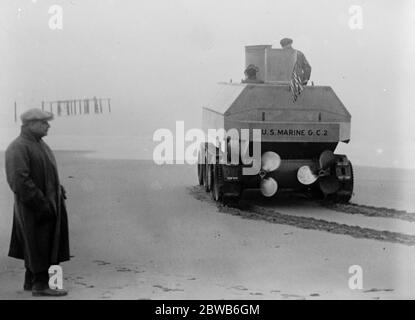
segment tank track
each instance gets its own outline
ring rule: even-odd
[[[351,177],[350,180],[342,182],[339,190],[335,193],[331,195],[328,195],[327,200],[332,201],[336,203],[348,203],[350,200],[353,194],[354,178],[353,167],[350,161],[349,160],[350,169],[350,173]]]
[[[325,231],[330,233],[350,236],[356,238],[382,241],[403,244],[409,246],[415,246],[415,236],[391,231],[366,228],[360,226],[348,225],[330,221],[303,216],[298,216],[282,213],[275,209],[268,206],[266,207],[256,204],[250,204],[246,206],[226,206],[218,202],[214,202],[204,191],[202,187],[191,187],[188,190],[196,199],[209,202],[217,206],[220,212],[227,214],[235,215],[244,218],[256,220],[263,220],[272,223],[287,225],[309,230]],[[372,216],[382,215],[387,214],[391,219],[413,214],[392,209],[364,206],[353,204],[334,204],[336,206],[328,208],[352,214],[356,213],[344,211],[352,208],[354,211],[362,209],[370,211]]]

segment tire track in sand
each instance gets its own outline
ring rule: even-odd
[[[331,222],[310,217],[296,216],[281,213],[271,208],[267,208],[256,205],[247,205],[243,207],[235,207],[225,206],[212,200],[210,194],[206,192],[203,187],[197,186],[187,188],[189,192],[196,199],[213,204],[218,208],[219,212],[239,216],[246,219],[263,220],[273,223],[288,225],[304,229],[308,229],[328,232],[336,234],[347,235],[356,238],[375,240],[402,244],[410,246],[415,245],[415,236],[395,232],[371,229],[372,228],[364,228],[357,226],[352,226],[335,222]],[[379,208],[384,210],[386,208]]]
[[[415,222],[415,213],[411,213],[403,210],[398,210],[389,208],[368,206],[366,205],[361,205],[353,203],[344,204],[328,202],[321,202],[321,206],[334,211],[351,214],[358,214],[366,216],[373,217],[392,218],[410,222]]]

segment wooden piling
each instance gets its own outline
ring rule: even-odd
[[[88,114],[89,114],[89,100],[87,99],[85,99],[84,102],[85,113]]]
[[[94,99],[94,112],[97,113],[99,112],[98,106],[98,102],[96,97],[92,98]]]
[[[102,115],[103,111],[102,104],[102,99],[99,99],[99,106],[100,112]]]
[[[108,108],[108,112],[111,113],[111,103],[110,98],[97,98],[96,96],[92,98],[79,99],[67,100],[47,101],[41,100],[41,107],[42,111],[48,108],[45,104],[49,104],[50,113],[54,113],[54,104],[56,104],[56,111],[57,116],[62,116],[66,114],[67,116],[75,115],[90,114],[88,113],[102,114],[104,113],[105,105],[105,101],[107,101]],[[17,104],[15,101],[15,122],[17,122]],[[95,109],[90,109],[90,106]]]
[[[70,114],[70,110],[69,101],[66,101],[66,105],[67,113],[68,117]]]

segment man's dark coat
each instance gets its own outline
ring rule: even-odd
[[[55,158],[51,150],[42,139],[36,137],[26,127],[22,127],[22,133],[9,146],[6,151],[6,170],[7,180],[14,194],[15,201],[14,206],[14,213],[9,256],[20,259],[24,259],[26,268],[30,269],[33,273],[44,272],[52,265],[69,260],[70,255],[69,250],[68,221],[64,199],[64,191],[60,184]]]

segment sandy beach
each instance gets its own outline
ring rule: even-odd
[[[42,138],[56,156],[60,181],[66,189],[71,259],[63,263],[63,286],[69,293],[61,300],[169,300],[214,299],[235,300],[354,300],[415,299],[415,91],[413,85],[415,42],[415,1],[318,0],[280,1],[201,0],[155,1],[114,0],[62,1],[0,0],[0,60],[2,64],[0,76],[0,300],[36,300],[29,291],[23,291],[24,262],[8,256],[12,228],[14,196],[6,180],[4,151],[20,133]],[[261,164],[258,180],[273,197],[267,199],[257,190],[245,190],[237,205],[218,204],[198,183],[196,162],[203,159],[203,142],[215,159],[210,143],[222,150],[233,151],[221,159],[239,160],[246,151]],[[41,181],[43,177],[57,178],[40,148],[41,158],[17,156],[16,163],[30,161],[31,173],[50,198],[55,184]],[[353,193],[350,203],[340,204],[313,198],[308,194],[280,192],[298,183],[306,184],[315,182],[335,198],[347,198]],[[238,182],[234,170],[225,170],[222,181]],[[35,239],[40,239],[38,228],[24,228]],[[34,239],[36,246],[48,247],[47,238],[43,244]],[[47,208],[46,202],[39,200],[40,211]],[[169,161],[174,164],[158,165],[156,161]],[[350,182],[351,172],[355,173],[353,189]],[[20,219],[21,225],[29,225],[28,219]],[[272,315],[281,315],[276,307]]]
[[[66,299],[398,299],[415,297],[415,232],[410,218],[400,218],[398,210],[392,218],[340,212],[302,198],[277,198],[266,202],[257,194],[248,192],[246,196],[255,207],[245,209],[220,207],[196,185],[196,167],[188,165],[171,165],[159,166],[150,161],[143,160],[99,159],[84,152],[56,151],[62,183],[67,188],[72,260],[63,264],[64,287],[70,291]],[[356,167],[355,204],[383,207],[411,207],[398,190],[414,182],[411,170],[405,173],[383,169]],[[3,168],[0,175],[0,299],[33,299],[30,292],[23,292],[22,287],[24,269],[21,261],[7,257],[12,217],[12,195],[7,185]],[[363,271],[363,289],[351,290],[348,285],[351,265],[360,265]],[[272,210],[273,219],[260,217],[250,213],[256,207],[265,210]],[[0,153],[0,166],[4,168],[4,153]]]

